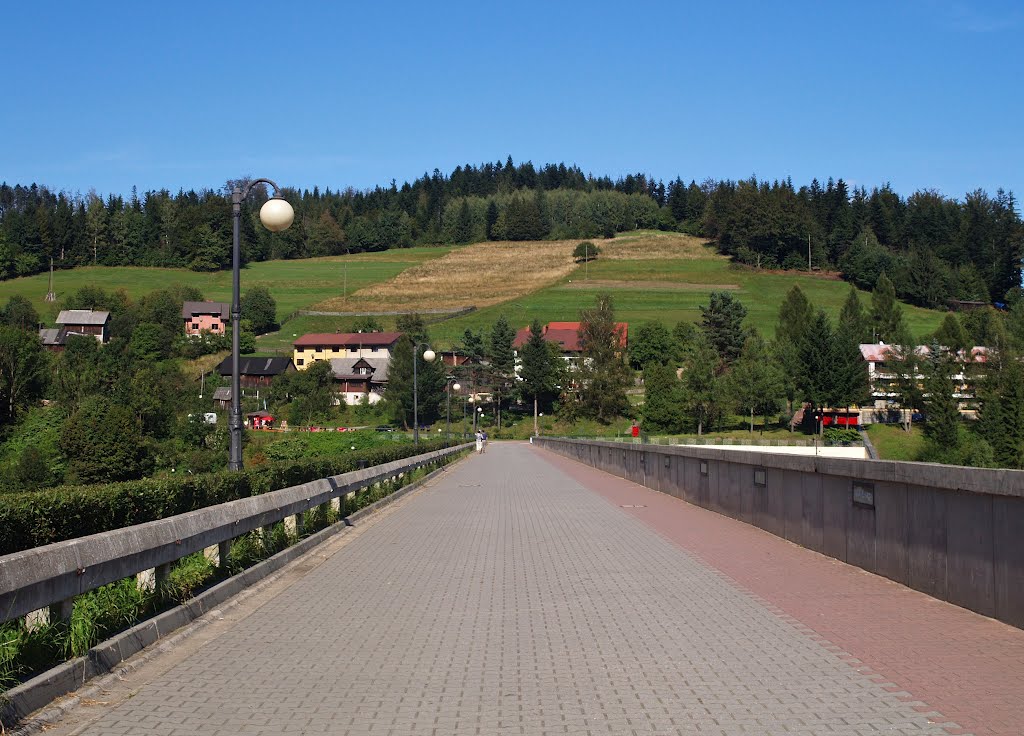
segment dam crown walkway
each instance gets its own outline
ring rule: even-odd
[[[299,562],[291,575],[229,610],[208,614],[219,619],[124,677],[106,696],[84,701],[46,731],[50,734],[234,736],[264,734],[412,735],[425,734],[845,734],[1024,734],[1024,633],[803,549],[751,527],[525,444],[491,443],[486,453],[465,459],[410,496]]]

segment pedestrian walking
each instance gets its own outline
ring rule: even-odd
[[[485,452],[488,441],[488,436],[486,432],[487,431],[482,431],[482,452]]]
[[[476,444],[476,450],[477,454],[482,453],[484,440],[483,439],[483,431],[478,431],[475,436]]]

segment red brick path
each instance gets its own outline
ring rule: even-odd
[[[892,683],[892,692],[906,692],[906,700],[921,701],[920,710],[934,713],[933,721],[957,723],[960,728],[950,727],[951,734],[973,733],[977,736],[1021,736],[1024,732],[1024,631],[927,596],[896,583],[803,548],[761,530],[535,447],[541,456],[591,490],[609,500],[723,574],[763,602],[765,606],[878,682]]]

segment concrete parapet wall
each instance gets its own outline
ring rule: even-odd
[[[1024,629],[1024,471],[967,468],[934,464],[799,456],[684,446],[629,445],[611,442],[538,438],[534,442],[561,455],[756,526],[795,543],[922,591],[933,596]]]

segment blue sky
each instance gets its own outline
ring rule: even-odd
[[[3,38],[7,66],[0,115],[0,180],[84,192],[219,187],[229,178],[260,175],[294,187],[364,188],[409,180],[430,169],[504,159],[575,163],[587,172],[616,176],[640,170],[661,178],[791,178],[798,184],[833,176],[869,186],[889,182],[903,194],[930,187],[956,198],[975,188],[1007,188],[1024,197],[1024,49],[1024,3],[897,0],[886,2],[521,2],[513,3],[171,3],[20,3],[5,9]]]

